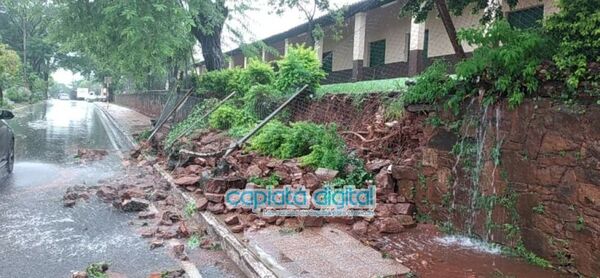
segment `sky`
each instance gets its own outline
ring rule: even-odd
[[[227,22],[234,28],[239,28],[239,26],[244,25],[248,31],[245,38],[246,42],[251,42],[266,38],[273,35],[286,31],[305,22],[306,20],[302,13],[296,10],[288,11],[281,15],[275,14],[272,7],[269,7],[268,0],[258,0],[253,2],[254,4],[253,10],[245,12],[245,16],[240,20]],[[59,69],[52,74],[52,77],[56,82],[70,85],[74,79],[82,79],[81,75],[72,72],[64,69]],[[224,33],[223,48],[224,51],[235,49],[238,45],[227,38],[232,35]],[[359,0],[330,0],[331,5],[340,7],[357,2]]]

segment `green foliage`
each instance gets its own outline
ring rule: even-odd
[[[18,77],[21,70],[21,61],[17,53],[9,48],[5,45],[0,43],[0,91],[14,84]],[[1,98],[0,102],[2,102]]]
[[[264,85],[256,85],[251,87],[248,92],[244,95],[243,100],[244,108],[249,114],[258,119],[264,119],[274,111],[281,104],[282,94],[281,92],[277,90],[271,85]]]
[[[196,249],[200,246],[202,238],[197,234],[193,234],[187,241],[187,245],[190,250],[192,250]]]
[[[325,127],[324,131],[318,139],[318,143],[310,147],[310,153],[300,159],[303,166],[319,167],[343,171],[346,161],[345,144],[342,138],[337,134],[335,125],[330,125]]]
[[[534,213],[540,214],[544,214],[545,210],[545,206],[541,203],[538,204],[538,205],[532,208]]]
[[[541,258],[534,253],[526,249],[522,241],[519,241],[519,242],[515,248],[511,250],[507,250],[509,254],[520,257],[524,258],[530,264],[544,268],[552,268],[552,266],[550,262],[542,258]]]
[[[408,88],[407,92],[403,95],[404,103],[409,104],[433,104],[447,97],[451,92],[455,85],[455,81],[447,75],[448,65],[444,62],[440,61],[436,61],[421,74],[417,79],[415,85]]]
[[[7,98],[14,102],[19,103],[27,102],[30,98],[32,93],[27,89],[23,87],[19,86],[15,86],[17,87],[12,87],[7,90],[6,90],[5,94],[6,98]]]
[[[353,186],[357,188],[362,188],[366,182],[373,179],[373,175],[368,171],[366,170],[365,165],[363,160],[359,158],[354,154],[350,154],[346,159],[345,163],[344,170],[349,170],[349,173],[345,173],[345,177],[339,179],[342,179],[343,185],[349,185]]]
[[[538,81],[535,75],[537,67],[543,59],[551,57],[552,50],[548,46],[547,39],[536,30],[513,29],[506,20],[498,20],[486,27],[466,29],[459,32],[459,37],[465,42],[476,47],[471,58],[463,61],[456,66],[456,73],[460,79],[474,85],[476,89],[484,89],[488,100],[496,99],[501,96],[507,97],[510,106],[514,108],[519,105],[527,94],[534,93],[538,87]],[[469,89],[465,93],[474,95],[478,90]]]
[[[264,126],[257,135],[253,137],[248,146],[247,149],[256,151],[261,154],[266,155],[270,155],[274,156],[278,153],[280,148],[284,143],[286,138],[285,135],[289,132],[290,128],[279,121],[273,120]]]
[[[576,88],[580,85],[582,81],[590,81],[596,83],[597,87],[600,80],[597,70],[594,73],[588,65],[592,62],[600,62],[600,19],[600,13],[597,0],[558,0],[559,12],[549,17],[544,26],[553,41],[558,42],[558,48],[553,58],[559,68],[563,71],[567,78],[567,83],[569,87]]]
[[[197,208],[195,203],[193,202],[188,202],[185,207],[184,210],[184,215],[188,218],[190,218],[196,214]]]
[[[362,94],[375,93],[398,92],[402,92],[406,90],[406,81],[411,79],[409,78],[392,78],[394,79],[373,80],[354,82],[322,85],[317,90],[317,96],[321,97],[328,94]]]
[[[290,47],[285,57],[277,62],[279,70],[276,75],[275,87],[282,92],[287,93],[308,84],[308,90],[315,92],[319,85],[320,81],[326,77],[326,74],[323,70],[314,50],[310,47],[300,46]]]
[[[86,268],[86,272],[89,278],[107,278],[109,277],[106,271],[108,268],[108,264],[104,263],[105,262],[101,262],[99,263],[95,263],[90,265]]]
[[[266,178],[255,177],[251,177],[248,181],[255,184],[260,187],[273,188],[279,185],[281,181],[280,177],[274,174],[273,174]]]
[[[405,108],[404,99],[401,97],[397,97],[386,104],[384,116],[386,121],[398,120],[401,119],[404,114],[405,110]]]
[[[276,156],[280,158],[290,158],[303,156],[311,153],[311,148],[321,142],[324,137],[326,137],[326,132],[324,127],[315,123],[305,122],[297,122],[291,124],[291,127],[284,136],[284,142],[280,147]]]
[[[209,126],[212,128],[224,130],[237,126],[243,126],[248,124],[254,122],[254,119],[248,116],[245,112],[230,105],[223,105],[212,113],[209,118]]]
[[[578,215],[577,221],[575,227],[576,231],[583,231],[583,230],[585,227],[585,221],[584,217],[580,215],[579,217]]]
[[[241,95],[244,93],[244,88],[248,86],[242,81],[243,70],[238,68],[206,72],[196,79],[196,89],[199,94],[206,96],[222,99],[228,95],[235,91]]]
[[[243,78],[243,82],[251,86],[258,85],[267,85],[272,84],[275,78],[275,73],[271,65],[262,61],[258,59],[252,58],[244,70]]]

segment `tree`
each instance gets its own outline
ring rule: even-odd
[[[6,88],[14,82],[19,77],[21,70],[21,62],[19,57],[17,53],[9,48],[4,44],[0,44],[0,104],[3,104],[3,89]]]
[[[30,88],[32,79],[36,80],[40,79],[46,84],[41,87],[46,98],[47,96],[49,74],[55,68],[57,60],[56,56],[58,48],[55,44],[48,40],[48,26],[55,16],[54,7],[50,1],[44,0],[0,0],[0,9],[4,11],[0,15],[0,25],[4,27],[0,29],[0,35],[3,41],[17,51],[18,51],[23,61],[23,72],[22,79],[25,87]],[[31,76],[30,71],[35,75]]]
[[[323,31],[320,25],[315,23],[316,17],[319,12],[331,12],[329,0],[269,0],[270,5],[274,6],[276,8],[275,12],[281,15],[287,10],[299,10],[304,16],[307,21],[307,31],[310,39],[309,44],[313,46],[316,41],[321,39],[323,35]]]
[[[117,1],[103,0],[89,1],[67,0],[56,0],[56,4],[59,12],[58,20],[53,25],[54,38],[67,53],[75,53],[92,61],[99,71],[112,73],[117,79],[121,76],[128,76],[139,82],[144,81],[149,74],[164,75],[170,64],[176,63],[184,57],[188,57],[193,44],[190,29],[193,22],[179,2],[163,0],[129,1]]]
[[[408,0],[401,10],[401,15],[413,15],[415,22],[421,23],[425,21],[432,10],[436,8],[443,23],[455,52],[461,59],[465,58],[464,50],[457,37],[456,30],[450,15],[460,16],[467,7],[471,7],[471,11],[474,15],[483,9],[484,13],[481,19],[481,23],[486,23],[498,18],[502,17],[502,7],[497,0],[489,0]],[[519,0],[505,0],[510,8],[514,8]]]

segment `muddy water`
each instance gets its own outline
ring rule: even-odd
[[[396,257],[402,263],[410,268],[420,277],[443,277],[447,278],[480,277],[541,277],[545,278],[574,277],[569,275],[537,267],[515,258],[503,256],[499,247],[490,245],[482,242],[464,237],[448,236],[440,234],[435,226],[427,225],[419,225],[418,227],[395,236],[384,237],[378,244],[383,245],[383,251]]]

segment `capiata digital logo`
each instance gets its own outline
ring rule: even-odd
[[[226,192],[225,197],[225,203],[228,208],[244,208],[256,211],[263,209],[285,210],[294,209],[305,210],[311,208],[311,204],[316,208],[322,210],[371,210],[375,209],[376,203],[376,190],[374,186],[370,186],[365,189],[357,189],[352,186],[347,186],[340,188],[324,187],[314,191],[312,195],[305,187],[293,188],[289,185],[282,188],[258,189],[231,189]]]

